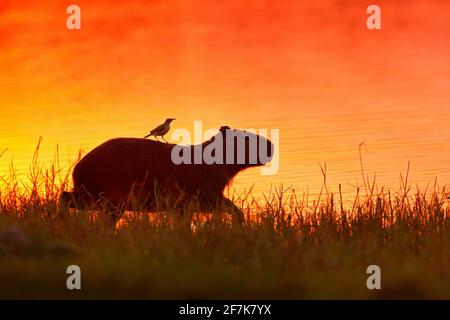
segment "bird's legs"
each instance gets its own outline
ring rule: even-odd
[[[160,140],[158,139],[156,135],[154,136],[157,141],[160,142]]]
[[[164,138],[164,134],[162,137],[162,139],[167,143],[169,142]]]

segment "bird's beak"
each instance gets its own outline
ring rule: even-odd
[[[177,119],[176,118],[172,118],[169,120],[173,121]]]

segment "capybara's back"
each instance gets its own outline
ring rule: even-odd
[[[133,188],[138,188],[145,193],[149,193],[156,188],[157,181],[168,182],[174,166],[170,157],[172,145],[149,140],[132,138],[118,138],[107,141],[94,149],[81,159],[75,167],[73,172],[74,190],[74,197],[85,204],[91,203],[100,199],[105,199],[117,206],[128,198]]]

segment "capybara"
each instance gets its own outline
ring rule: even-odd
[[[134,210],[136,202],[140,204],[140,208],[150,211],[157,210],[157,197],[169,199],[176,207],[195,199],[200,212],[212,212],[219,208],[234,215],[239,221],[243,223],[243,214],[232,201],[223,196],[224,189],[238,172],[250,167],[263,165],[271,160],[274,150],[272,142],[264,137],[242,130],[234,130],[225,126],[220,128],[219,132],[209,140],[201,144],[184,146],[137,138],[116,138],[105,142],[86,154],[76,165],[73,172],[73,192],[63,192],[61,202],[72,207],[86,207],[91,208],[98,204],[108,204],[115,209],[114,220],[118,219],[122,210]],[[215,162],[201,155],[202,150],[215,157]]]

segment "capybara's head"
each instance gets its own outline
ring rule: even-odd
[[[245,167],[254,166],[261,166],[271,161],[274,153],[274,145],[271,141],[264,137],[256,134],[250,131],[236,129],[232,129],[227,126],[221,126],[219,134],[223,137],[224,155],[224,162],[227,164],[234,164],[241,165]]]

